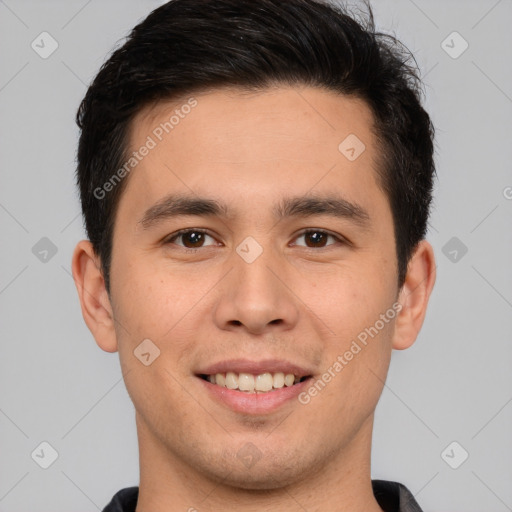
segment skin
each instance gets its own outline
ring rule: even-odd
[[[72,267],[85,321],[102,350],[119,353],[125,383],[136,410],[140,460],[140,488],[137,512],[181,510],[218,511],[380,511],[371,489],[370,462],[374,412],[386,378],[392,349],[402,350],[412,345],[421,327],[435,280],[435,262],[431,244],[421,240],[410,262],[404,286],[399,291],[393,223],[389,202],[377,182],[378,149],[372,129],[373,117],[365,102],[319,89],[282,86],[254,93],[223,89],[195,95],[198,105],[132,170],[119,204],[114,229],[110,297],[106,291],[98,260],[89,241],[81,241],[74,251]],[[271,413],[255,415],[236,412],[211,398],[193,371],[228,358],[285,359],[313,370],[314,382],[343,354],[362,331],[372,325],[398,300],[403,309],[305,406],[293,398]],[[284,218],[276,222],[271,208],[283,198],[313,193],[321,197],[334,192],[366,209],[370,219],[365,229],[350,220],[324,215]],[[227,203],[231,217],[185,216],[166,219],[145,230],[140,223],[145,211],[171,192],[220,200]],[[131,144],[133,151],[184,102],[158,103],[141,111],[132,123]],[[337,148],[349,134],[356,134],[367,148],[355,161],[349,161]],[[184,228],[203,228],[210,234],[194,253],[189,236],[165,243],[170,235]],[[249,264],[234,250],[248,235],[256,239],[264,252]],[[132,352],[147,337],[161,350],[160,356],[147,367]],[[313,227],[347,239],[346,244],[328,236],[319,247],[301,231]],[[247,469],[236,453],[250,442],[262,457]]]

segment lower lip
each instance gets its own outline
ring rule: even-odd
[[[310,378],[291,386],[282,388],[267,392],[251,393],[230,389],[213,384],[199,377],[198,378],[203,384],[214,399],[226,405],[236,412],[247,414],[261,415],[270,413],[276,410],[287,402],[294,399],[298,400],[297,396],[309,385]]]

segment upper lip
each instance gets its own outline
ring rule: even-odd
[[[234,372],[235,373],[247,373],[255,375],[259,375],[265,373],[274,373],[281,372],[285,374],[293,374],[297,377],[311,376],[313,372],[301,366],[285,360],[275,359],[269,359],[258,361],[243,359],[232,359],[217,362],[201,369],[196,373],[199,375],[214,375],[220,373]]]

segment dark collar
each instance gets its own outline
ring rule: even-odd
[[[375,498],[384,512],[423,512],[408,489],[402,484],[396,482],[381,480],[372,480],[372,486]],[[104,508],[102,512],[135,512],[138,496],[139,487],[131,487],[123,489],[116,493],[109,504]]]

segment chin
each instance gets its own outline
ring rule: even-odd
[[[262,467],[257,472],[254,468],[241,470],[236,466],[231,473],[227,475],[216,475],[216,480],[224,485],[237,489],[252,491],[267,491],[282,488],[296,482],[298,478],[296,474],[292,474],[288,471],[279,469]]]
[[[240,455],[240,451],[233,454],[231,450],[216,458],[207,462],[203,467],[203,473],[211,479],[223,485],[242,490],[265,491],[281,488],[296,483],[310,475],[314,465],[312,460],[308,463],[304,458],[304,454],[297,451],[291,453],[289,448],[278,453],[267,452],[256,456],[254,460],[244,460]]]

